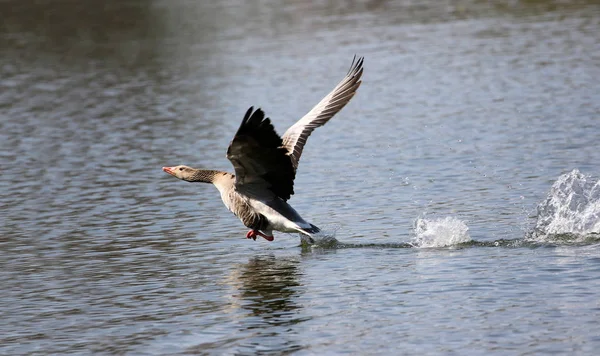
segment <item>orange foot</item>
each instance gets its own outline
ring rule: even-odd
[[[272,241],[274,240],[274,236],[269,236],[264,234],[257,230],[251,230],[246,234],[246,238],[256,240],[257,236],[261,236],[267,240],[268,241]]]

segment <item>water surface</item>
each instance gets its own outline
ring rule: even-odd
[[[600,247],[594,238],[584,243],[521,243],[535,224],[536,208],[560,175],[577,167],[582,173],[599,176],[600,52],[600,7],[591,0],[565,3],[526,1],[507,5],[487,1],[338,3],[258,2],[252,4],[142,1],[92,3],[61,1],[38,5],[7,0],[0,4],[3,22],[0,32],[0,154],[3,161],[0,196],[0,354],[320,354],[593,354],[598,347]],[[276,234],[275,242],[245,240],[245,227],[223,207],[213,186],[183,183],[163,173],[159,167],[180,164],[231,171],[224,151],[249,105],[262,107],[281,133],[312,107],[344,76],[354,54],[365,56],[365,75],[359,93],[339,115],[312,135],[304,151],[291,203],[306,219],[336,235],[338,247],[301,249],[297,235]],[[438,223],[430,239],[448,241],[455,234],[474,243],[435,248],[414,248],[416,219]]]

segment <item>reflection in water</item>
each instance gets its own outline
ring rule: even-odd
[[[240,331],[251,331],[253,335],[243,342],[240,347],[254,349],[258,346],[276,351],[293,351],[303,348],[293,337],[295,333],[290,327],[307,319],[301,315],[301,306],[295,302],[301,289],[299,266],[299,260],[292,258],[277,258],[271,255],[265,256],[255,256],[246,264],[239,266],[233,276],[238,292],[233,295],[238,307],[248,312],[244,317]]]
[[[0,270],[4,278],[0,295],[0,354],[261,354],[282,354],[308,349],[310,353],[393,354],[397,350],[419,350],[419,354],[508,352],[593,354],[599,343],[597,335],[598,243],[585,252],[582,247],[563,249],[515,239],[524,235],[518,227],[562,170],[574,168],[597,175],[597,129],[600,32],[598,0],[564,1],[535,0],[389,1],[172,1],[168,0],[40,1],[0,0],[0,157],[4,163],[0,181]],[[262,248],[298,251],[296,242],[281,238],[274,246],[240,241],[238,222],[208,187],[172,183],[159,168],[172,160],[220,169],[232,169],[223,152],[248,105],[261,105],[284,128],[305,113],[337,76],[340,62],[355,53],[369,58],[369,83],[340,119],[312,143],[297,186],[306,190],[294,204],[324,224],[340,224],[340,244],[303,251],[301,256],[270,256]],[[474,239],[465,246],[533,247],[517,249],[410,250],[405,236],[415,217],[422,212],[438,216],[453,215],[466,220]],[[523,332],[508,332],[516,319]],[[415,258],[425,268],[406,268]]]
[[[298,280],[297,261],[283,260],[277,260],[272,256],[265,257],[255,257],[246,265],[239,279],[244,283],[241,289],[241,297],[247,302],[242,306],[250,311],[255,315],[262,316],[266,321],[276,325],[281,325],[289,323],[286,316],[299,307],[291,300],[297,292],[292,288],[300,286]]]

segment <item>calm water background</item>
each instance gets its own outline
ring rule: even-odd
[[[535,220],[535,208],[559,175],[574,168],[598,176],[600,120],[600,5],[593,1],[460,1],[336,2],[265,1],[251,2],[127,1],[56,1],[44,3],[9,1],[0,2],[0,156],[0,354],[8,354],[329,354],[594,354],[600,347],[600,244],[544,244],[518,247],[400,248],[414,239],[413,222],[418,218],[455,217],[468,225],[471,239],[480,242],[523,239]],[[275,242],[245,240],[245,227],[223,207],[213,186],[183,183],[161,172],[161,166],[178,164],[232,170],[224,151],[248,106],[262,106],[281,133],[303,115],[344,76],[354,54],[366,56],[363,84],[355,98],[336,118],[311,136],[301,162],[292,204],[307,220],[333,232],[342,243],[373,245],[360,248],[301,249],[297,235],[276,234]]]

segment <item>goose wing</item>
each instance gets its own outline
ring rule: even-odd
[[[284,200],[288,200],[293,193],[293,183],[295,176],[295,170],[289,157],[287,149],[282,146],[282,139],[276,132],[269,118],[265,118],[265,114],[260,108],[255,110],[251,106],[246,113],[238,130],[230,144],[227,151],[227,157],[233,165],[235,170],[235,182],[236,188],[244,190],[258,196],[269,194],[269,190]]]
[[[341,82],[310,111],[303,117],[286,131],[283,136],[283,146],[287,151],[292,162],[294,172],[296,171],[304,146],[308,138],[315,128],[322,126],[326,123],[349,102],[356,92],[361,83],[360,79],[363,72],[363,57],[359,57],[357,61],[355,57],[347,74]]]

